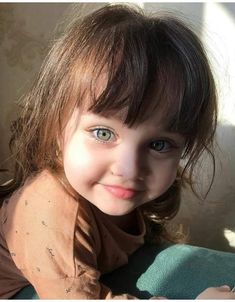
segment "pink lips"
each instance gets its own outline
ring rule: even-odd
[[[137,191],[130,189],[128,189],[116,186],[110,186],[106,185],[104,186],[106,190],[115,196],[122,199],[129,199],[133,197],[135,196],[133,195],[135,195]]]

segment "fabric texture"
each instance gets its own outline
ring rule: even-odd
[[[8,298],[12,296],[25,286],[32,284],[41,299],[106,299],[115,298],[122,299],[135,298],[125,293],[114,297],[110,289],[98,281],[101,275],[112,271],[128,262],[128,257],[144,243],[145,225],[140,211],[136,210],[136,217],[139,231],[137,235],[125,232],[110,221],[106,216],[90,203],[82,199],[76,200],[69,195],[58,180],[46,170],[28,180],[23,187],[14,193],[10,199],[5,201],[0,212],[0,298]]]
[[[213,286],[218,286],[226,284],[232,287],[235,285],[235,254],[231,253],[187,245],[174,245],[162,248],[162,250],[155,246],[145,245],[137,251],[131,256],[128,264],[109,274],[102,276],[102,282],[112,289],[113,293],[120,294],[118,293],[127,292],[141,299],[148,299],[152,296],[164,296],[170,299],[194,299],[206,288]],[[39,299],[33,287],[27,287],[14,297],[14,299]]]
[[[111,287],[114,293],[118,293],[123,291],[127,291],[131,294],[136,296],[141,299],[147,299],[153,296],[164,296],[170,299],[194,299],[205,289],[209,287],[214,287],[224,285],[229,285],[232,289],[235,284],[235,254],[199,247],[188,245],[182,245],[178,244],[176,245],[166,246],[161,249],[155,246],[147,245],[137,251],[129,260],[129,264],[117,270],[113,273],[105,276],[105,284]]]

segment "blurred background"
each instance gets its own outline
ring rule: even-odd
[[[215,180],[211,190],[206,199],[202,201],[197,198],[188,190],[184,190],[182,205],[179,213],[174,220],[175,224],[183,228],[189,235],[189,244],[226,251],[235,251],[235,117],[235,3],[215,3],[211,2],[199,3],[184,2],[180,3],[159,2],[151,3],[134,2],[150,13],[155,13],[159,11],[168,11],[180,17],[194,29],[204,43],[216,80],[219,99],[219,123],[217,131],[216,160],[217,166]],[[10,135],[10,122],[15,118],[18,109],[17,102],[28,89],[38,71],[51,43],[63,29],[65,20],[69,19],[78,14],[86,14],[104,5],[106,3],[0,3],[0,158],[1,168],[8,168],[7,159],[9,155],[8,143]],[[196,179],[199,189],[205,192],[210,181],[211,171],[211,164],[204,155],[197,170]],[[0,181],[3,182],[9,179],[11,175],[6,173],[0,176]]]

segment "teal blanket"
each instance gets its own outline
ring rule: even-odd
[[[130,257],[129,264],[113,272],[102,277],[101,281],[111,288],[115,294],[127,292],[136,296],[141,299],[149,299],[152,295],[161,296],[165,296],[170,299],[193,299],[207,287],[218,286],[226,284],[232,287],[235,285],[235,254],[187,245],[173,245],[160,249],[155,246],[147,245],[140,249]],[[26,287],[12,299],[38,299],[37,295],[32,287]]]

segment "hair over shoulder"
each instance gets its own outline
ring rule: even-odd
[[[178,211],[180,203],[180,188],[186,181],[193,189],[193,182],[192,178],[195,165],[204,150],[211,155],[213,167],[215,163],[212,148],[217,120],[217,100],[215,84],[207,56],[200,40],[194,32],[179,19],[168,14],[157,14],[149,16],[140,9],[129,5],[107,5],[89,15],[76,19],[53,45],[47,56],[32,88],[24,99],[19,117],[12,125],[12,136],[10,144],[12,155],[15,165],[12,182],[0,189],[0,196],[6,196],[23,184],[27,177],[44,169],[48,169],[66,183],[63,168],[59,143],[62,137],[63,131],[69,118],[76,107],[85,106],[93,113],[109,114],[127,107],[128,111],[124,123],[130,126],[143,122],[153,110],[159,110],[163,113],[165,126],[170,130],[176,131],[186,137],[186,145],[183,156],[186,163],[183,168],[179,168],[177,179],[170,189],[162,196],[146,205],[142,209],[151,231],[153,223],[163,232],[165,222],[175,216]],[[97,94],[95,85],[102,75],[106,77],[105,86],[102,91]]]

